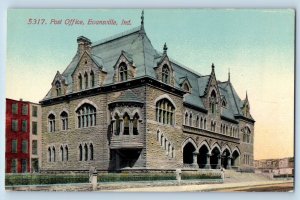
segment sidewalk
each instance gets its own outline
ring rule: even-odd
[[[111,190],[101,190],[101,192],[185,192],[206,191],[213,191],[223,189],[227,189],[238,188],[256,186],[271,185],[285,183],[292,183],[295,181],[291,180],[281,180],[277,181],[249,182],[230,183],[216,184],[191,185],[173,186],[148,187],[138,188],[130,188]]]

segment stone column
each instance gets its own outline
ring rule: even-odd
[[[212,154],[208,153],[205,155],[207,156],[206,159],[206,163],[205,168],[207,169],[211,169],[210,161],[210,157],[211,155]]]
[[[133,135],[133,121],[131,120],[129,120],[129,135]]]
[[[196,151],[194,152],[193,153],[193,161],[192,165],[196,167],[198,167],[197,158],[197,157],[199,153]]]
[[[123,135],[124,129],[124,123],[123,119],[120,119],[120,134],[118,135]]]
[[[218,157],[218,163],[216,169],[220,169],[221,167],[221,155],[218,155],[217,159]]]
[[[226,159],[228,159],[227,164],[228,162],[227,166],[227,169],[231,169],[231,161],[232,157],[231,156],[227,156],[229,157]]]

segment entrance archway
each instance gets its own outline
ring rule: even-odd
[[[196,149],[192,143],[189,142],[184,146],[183,151],[183,163],[186,164],[192,164],[193,162],[193,151],[194,153]]]
[[[222,158],[221,162],[222,168],[223,166],[226,170],[228,167],[228,159],[230,159],[230,153],[228,149],[225,149],[222,153]]]
[[[232,153],[232,166],[235,167],[239,167],[240,163],[240,155],[238,151],[237,150],[233,150],[235,151]]]
[[[210,162],[211,166],[212,169],[216,169],[217,168],[221,166],[218,166],[218,161],[220,158],[220,152],[219,148],[215,147],[214,147],[211,152]]]
[[[209,152],[209,150],[206,145],[202,145],[200,149],[199,148],[199,153],[197,161],[198,161],[199,168],[205,168],[205,167],[207,163],[207,155]]]

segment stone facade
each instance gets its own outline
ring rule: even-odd
[[[238,97],[230,81],[221,82],[216,79],[213,64],[211,75],[203,76],[190,71],[169,58],[165,44],[163,54],[157,54],[146,34],[142,23],[140,27],[100,42],[92,43],[86,38],[82,36],[77,39],[78,45],[77,53],[63,74],[57,72],[49,92],[41,102],[42,106],[42,171],[87,171],[92,167],[104,171],[113,171],[125,169],[160,170],[166,170],[180,168],[231,168],[248,171],[253,171],[253,155],[254,121],[250,113],[250,106],[247,95],[244,101]]]

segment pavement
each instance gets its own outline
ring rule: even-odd
[[[274,181],[262,181],[254,182],[256,181],[246,182],[231,183],[215,184],[191,185],[166,186],[154,187],[147,187],[131,188],[127,188],[111,190],[101,190],[101,192],[187,192],[204,191],[202,192],[208,191],[212,191],[225,190],[237,188],[247,188],[259,186],[270,186],[274,185],[290,183],[293,184],[293,180],[278,180]]]

